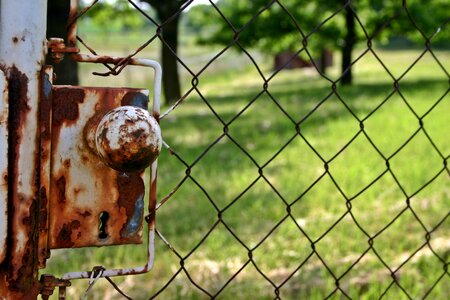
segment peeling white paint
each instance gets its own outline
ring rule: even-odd
[[[0,104],[0,176],[5,176],[8,172],[7,156],[8,134],[7,122],[8,118],[8,95],[7,82],[4,74],[0,69],[0,91],[1,95]],[[7,227],[7,193],[8,189],[7,182],[4,178],[0,178],[0,263],[4,260],[6,249]]]

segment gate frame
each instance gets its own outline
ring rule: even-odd
[[[7,231],[6,256],[0,267],[0,298],[13,299],[36,299],[39,292],[38,272],[39,262],[38,244],[39,236],[39,209],[48,191],[41,191],[41,167],[40,158],[41,154],[40,139],[41,128],[39,124],[41,79],[41,72],[47,51],[46,34],[47,0],[42,0],[0,0],[0,66],[6,76],[9,88],[8,138],[1,136],[0,142],[8,145],[8,161],[7,174],[2,174],[1,180],[7,181],[7,199],[0,200],[7,202]]]

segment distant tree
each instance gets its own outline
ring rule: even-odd
[[[448,45],[450,37],[450,2],[446,0],[430,0],[426,1],[418,0],[410,0],[404,1],[407,11],[403,7],[403,1],[365,0],[370,10],[366,10],[368,27],[374,32],[379,32],[379,38],[387,43],[388,38],[394,36],[403,36],[418,44],[423,45],[426,40],[422,34],[429,38],[432,45]],[[386,24],[387,20],[394,16],[396,16],[395,20]],[[378,31],[382,28],[386,28],[387,30]]]
[[[210,30],[215,27],[210,18],[212,14],[213,9],[211,5],[205,4],[200,4],[194,6],[189,9],[189,11],[184,13],[183,16],[184,25],[189,32],[195,34],[200,35],[204,35],[206,31]]]
[[[238,33],[238,43],[246,48],[256,48],[267,54],[274,55],[284,52],[296,53],[302,46],[304,38],[301,32],[306,35],[317,26],[319,21],[325,17],[325,11],[320,10],[314,1],[288,0],[280,1],[282,7],[277,3],[273,4],[248,25],[245,25],[270,1],[266,0],[243,1],[237,0],[222,0],[217,2],[217,6]],[[187,22],[194,28],[203,29],[198,39],[199,43],[205,44],[209,43],[228,44],[236,38],[235,33],[231,27],[217,12],[207,5],[200,5],[192,8],[186,17],[191,21]],[[308,44],[308,49],[313,56],[321,72],[325,73],[325,63],[319,59],[326,53],[326,49],[337,47],[335,37],[341,35],[341,29],[335,19],[331,19],[328,24],[316,32],[312,38],[304,39]],[[307,57],[303,52],[302,56]],[[299,31],[297,26],[301,27]]]
[[[163,73],[163,88],[167,103],[173,103],[181,97],[181,90],[178,69],[177,55],[178,51],[179,29],[180,14],[176,15],[180,8],[189,0],[140,0],[141,2],[145,2],[151,5],[156,12],[159,22],[162,23],[171,20],[161,27],[161,32],[164,43],[162,43],[161,53]]]
[[[92,17],[88,20],[92,23],[90,25],[101,30],[108,32],[115,31],[113,32],[135,30],[143,27],[145,23],[143,19],[138,17],[134,8],[130,4],[125,1],[116,1],[114,2],[99,2],[90,9],[89,14]]]
[[[449,21],[450,2],[445,0],[430,0],[426,1],[418,0],[401,1],[367,0],[352,1],[346,0],[334,1],[318,0],[318,5],[319,9],[330,11],[335,11],[341,7],[345,6],[343,14],[345,21],[340,37],[341,41],[342,63],[341,67],[343,75],[340,82],[345,85],[352,83],[352,70],[350,66],[353,60],[352,55],[353,50],[356,45],[361,42],[367,42],[369,37],[373,46],[377,42],[381,44],[385,43],[393,36],[402,36],[423,45],[425,41],[425,37],[421,34],[426,34],[426,38],[431,38],[430,42],[437,43],[445,39],[450,37],[450,33],[447,27],[447,32],[437,37],[432,35]],[[359,23],[362,22],[363,29]],[[358,16],[359,22],[355,17]]]
[[[255,0],[251,1],[237,0],[220,0],[216,4],[230,22],[237,32],[237,37],[228,23],[212,10],[208,9],[210,15],[206,18],[202,16],[196,20],[192,18],[191,22],[196,28],[209,27],[199,39],[200,43],[211,43],[228,44],[235,39],[244,47],[255,47],[266,53],[275,54],[281,51],[297,51],[306,42],[308,50],[316,57],[320,56],[320,51],[326,48],[340,49],[342,56],[342,63],[341,68],[343,75],[340,82],[345,85],[352,83],[352,71],[351,67],[353,50],[358,43],[368,40],[355,15],[362,19],[364,27],[370,37],[376,38],[378,42],[387,41],[390,36],[402,35],[423,43],[424,39],[411,21],[411,17],[427,36],[431,36],[439,27],[447,22],[449,18],[450,4],[449,0],[433,0],[425,1],[417,0],[405,1],[411,16],[407,15],[401,1],[367,0],[352,1],[346,0],[331,1],[327,0],[308,1],[304,0],[285,0],[274,3],[243,30],[243,26],[262,8],[270,2],[266,0]],[[190,12],[195,16],[206,13],[207,7],[193,7]],[[448,28],[445,33],[440,33],[440,37],[433,39],[434,44],[449,37]],[[342,11],[322,25],[329,15],[341,9]],[[305,36],[311,33],[306,41],[298,29],[297,24]],[[388,21],[395,16],[394,21]]]

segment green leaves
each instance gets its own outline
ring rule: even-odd
[[[366,33],[375,43],[386,44],[390,37],[400,36],[420,44],[426,41],[422,34],[431,39],[433,44],[442,44],[449,41],[450,31],[446,25],[449,20],[450,2],[443,0],[434,0],[426,1],[415,0],[407,1],[405,6],[400,1],[365,0],[357,1],[328,1],[282,0],[278,1],[258,0],[251,1],[235,0],[221,0],[216,4],[226,20],[210,5],[195,6],[185,16],[187,23],[195,29],[199,36],[198,41],[205,43],[229,44],[236,38],[243,47],[254,47],[265,53],[273,54],[285,51],[297,51],[303,46],[305,35],[308,41],[308,50],[314,53],[323,48],[340,49],[345,32],[344,14],[340,10],[347,5],[351,5],[353,11],[359,20],[356,30],[358,43],[367,41]],[[326,19],[336,13],[330,20]]]
[[[101,31],[112,32],[134,30],[142,28],[147,23],[143,17],[126,1],[115,1],[113,2],[99,2],[90,9],[84,20],[91,29],[96,29]]]

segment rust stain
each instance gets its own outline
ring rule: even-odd
[[[56,181],[56,186],[58,190],[57,192],[58,194],[57,201],[60,203],[64,203],[66,200],[66,180],[64,176],[60,176]]]
[[[73,192],[76,198],[77,196],[78,198],[79,193],[85,190],[84,187],[75,187],[73,188]]]
[[[8,122],[11,129],[12,129],[11,136],[15,137],[9,140],[16,146],[20,144],[21,135],[20,130],[28,112],[31,110],[28,103],[28,79],[26,75],[22,73],[14,66],[9,69],[9,85],[8,85],[10,113]]]
[[[77,215],[78,213],[81,217],[86,218],[91,216],[92,214],[92,213],[86,210],[82,212],[77,212]]]
[[[85,92],[82,88],[72,87],[66,87],[64,88],[58,88],[53,91],[53,110],[52,114],[53,130],[57,127],[64,124],[69,125],[74,124],[79,117],[79,104],[84,102]]]
[[[131,134],[134,138],[139,140],[139,139],[143,140],[141,139],[146,139],[147,137],[147,135],[146,135],[144,130],[142,129],[138,129],[131,133]]]
[[[83,55],[75,53],[70,55],[71,59],[76,61],[83,62],[101,63],[112,64],[117,64],[124,60],[122,59],[124,58],[116,58],[109,56],[101,56],[97,55],[93,57],[91,57],[87,59]],[[70,42],[69,45],[70,47]]]
[[[72,238],[73,231],[77,230],[81,225],[80,221],[76,220],[73,220],[69,222],[64,224],[58,234],[56,238],[58,242],[59,245],[64,248],[68,248],[72,247],[75,243]],[[77,237],[79,237],[79,233],[78,232]]]
[[[26,290],[31,291],[34,286],[35,279],[37,272],[35,271],[37,258],[36,243],[36,232],[38,221],[36,206],[37,199],[26,197],[17,192],[19,185],[18,179],[19,175],[19,168],[18,163],[20,159],[19,153],[22,142],[22,135],[25,121],[31,109],[28,102],[28,77],[22,73],[13,65],[7,71],[8,76],[9,110],[8,122],[9,126],[8,150],[8,196],[10,200],[8,202],[8,219],[12,221],[12,226],[8,226],[7,245],[7,250],[6,257],[10,264],[7,272],[8,290],[14,292],[20,292]],[[29,166],[34,169],[35,183],[33,194],[37,195],[39,176],[36,171],[37,162],[35,166]],[[29,235],[24,237],[25,243],[16,239],[18,235],[16,231],[24,232]],[[19,209],[22,206],[27,206],[28,210]]]
[[[31,214],[23,218],[22,219],[22,224],[26,226],[26,227],[30,227],[33,223],[33,219],[32,219],[34,214]],[[18,194],[18,198],[22,201],[26,201],[27,199],[27,197],[26,196],[22,194]],[[36,205],[34,200],[32,205],[34,206]]]
[[[71,159],[68,159],[64,160],[63,164],[65,168],[70,168],[71,165],[70,160]]]
[[[87,163],[89,161],[89,157],[85,155],[82,154],[81,157],[82,162]]]
[[[50,157],[50,149],[47,149],[49,148],[42,145],[41,148],[41,153],[40,158],[41,156],[41,161],[44,162],[48,161]]]
[[[44,66],[41,72],[41,76],[39,100],[39,122],[40,134],[38,138],[40,142],[39,154],[40,164],[40,178],[39,201],[38,229],[39,233],[38,252],[38,264],[39,268],[44,268],[46,263],[46,259],[50,257],[50,252],[48,248],[48,212],[50,184],[50,173],[51,139],[51,120],[52,98],[52,78],[53,70],[51,66]]]
[[[9,286],[8,290],[19,293],[25,290],[29,291],[33,289],[34,283],[37,279],[36,265],[35,261],[37,254],[37,248],[33,245],[36,245],[37,235],[35,234],[36,222],[36,211],[37,203],[36,199],[31,199],[19,194],[19,198],[23,201],[30,202],[29,212],[28,216],[23,218],[20,223],[16,221],[13,228],[21,228],[29,234],[28,238],[20,255],[21,259],[20,262],[14,261],[14,260],[10,262],[8,278]],[[11,247],[13,249],[17,246],[19,241],[13,237]]]
[[[18,37],[13,37],[12,40],[14,44],[16,44],[20,41],[18,40],[22,41],[25,41],[25,36],[23,36],[19,39]]]
[[[39,217],[39,231],[42,232],[46,232],[48,215],[47,210],[47,205],[48,201],[47,196],[47,192],[45,187],[41,187],[39,195],[40,204]]]

